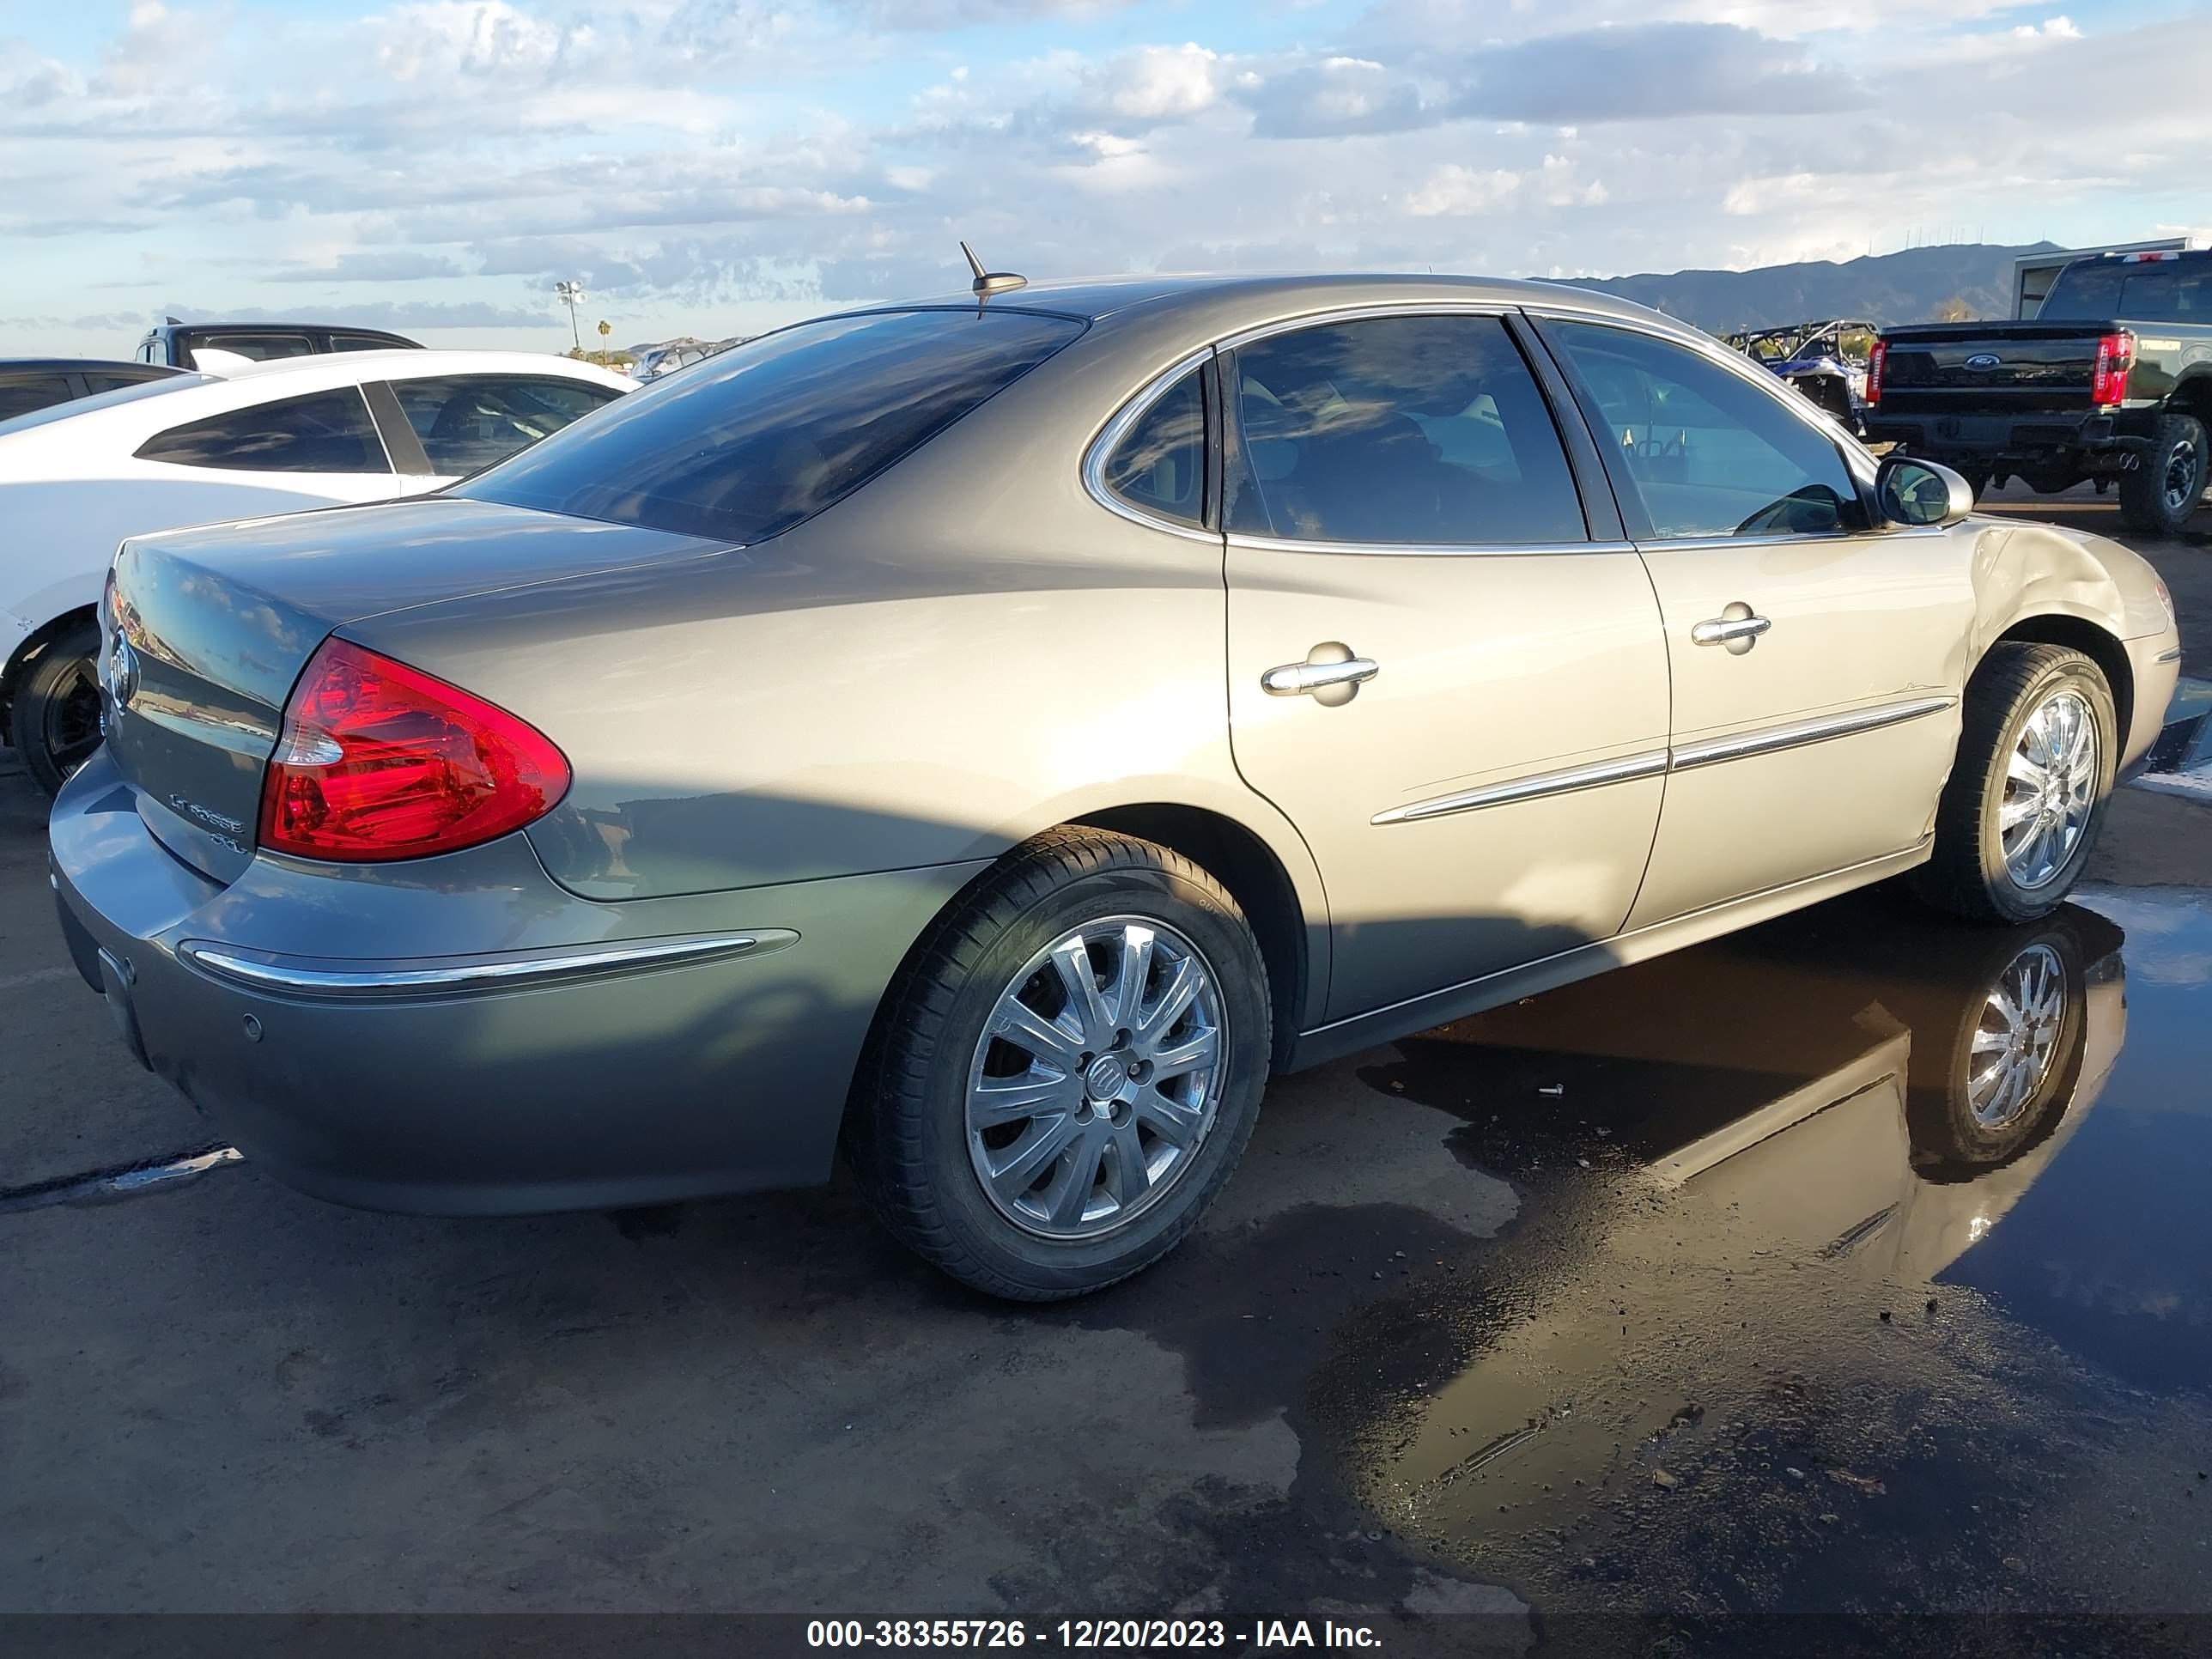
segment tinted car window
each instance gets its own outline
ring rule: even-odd
[[[1307,329],[1267,338],[1236,352],[1233,370],[1243,462],[1226,515],[1232,531],[1299,540],[1410,544],[1533,544],[1585,539],[1586,525],[1560,440],[1534,378],[1499,319],[1473,315],[1375,319]]]
[[[113,371],[87,371],[82,377],[89,394],[95,395],[123,387],[145,383],[149,379],[156,378]]]
[[[335,333],[330,337],[331,350],[337,352],[363,350],[383,350],[400,348],[404,343],[396,338],[362,334]]]
[[[467,497],[731,540],[753,542],[775,534],[836,501],[966,414],[1079,334],[1080,322],[1018,311],[960,309],[828,318],[784,330],[718,356],[495,467],[454,491]]]
[[[292,472],[382,473],[392,471],[359,389],[348,387],[264,404],[172,428],[152,437],[136,452],[139,459],[201,467]]]
[[[562,379],[478,375],[394,380],[390,386],[425,452],[434,475],[457,476],[476,472],[520,452],[620,395],[612,390]]]
[[[205,349],[219,349],[256,361],[286,358],[313,354],[313,343],[307,336],[250,332],[196,331],[185,338],[186,351]]]
[[[65,402],[76,395],[67,378],[60,374],[0,375],[0,421]]]
[[[1201,372],[1195,369],[1157,398],[1124,435],[1104,465],[1103,483],[1111,494],[1143,512],[1196,526],[1204,520],[1206,447]]]
[[[1654,536],[1669,538],[1764,534],[1832,533],[1866,527],[1856,489],[1835,444],[1782,403],[1786,392],[1771,391],[1687,348],[1634,331],[1580,323],[1554,323],[1549,331],[1579,372],[1594,406],[1589,411],[1601,439],[1639,495]]]
[[[2069,266],[2061,275],[2037,314],[2039,320],[2212,320],[2212,261],[2112,261]]]

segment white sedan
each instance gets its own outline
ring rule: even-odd
[[[95,608],[111,557],[123,538],[151,532],[419,495],[493,465],[633,388],[626,378],[586,362],[537,354],[416,349],[344,353],[228,365],[222,374],[178,375],[0,422],[0,733],[18,749],[31,775],[51,793],[100,743]]]

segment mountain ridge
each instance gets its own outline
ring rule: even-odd
[[[2009,317],[2013,310],[2012,264],[2021,255],[2053,251],[2061,245],[2045,241],[2025,245],[1938,244],[1843,261],[1806,261],[1742,270],[1691,269],[1668,274],[1644,273],[1607,278],[1544,278],[1564,285],[1594,289],[1654,307],[1715,334],[1840,316],[1891,325],[1935,319],[1936,309],[1956,299],[1976,318]]]

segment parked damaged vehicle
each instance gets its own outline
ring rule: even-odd
[[[54,888],[74,959],[135,1055],[180,1088],[255,1164],[314,1194],[372,1207],[455,1213],[614,1207],[824,1180],[841,1146],[895,1235],[964,1282],[1010,1298],[1073,1296],[1146,1267],[1190,1231],[1237,1164],[1267,1079],[1904,874],[1938,908],[1992,923],[2050,914],[2083,870],[2111,788],[2158,736],[2180,654],[2170,598],[2142,558],[2093,534],[1974,518],[1962,479],[1910,457],[1880,463],[1804,399],[1708,337],[1642,307],[1548,284],[1422,277],[1152,279],[1040,286],[983,272],[975,295],[817,319],[737,347],[428,499],[129,539],[101,607],[105,745],[64,787],[49,823]]]

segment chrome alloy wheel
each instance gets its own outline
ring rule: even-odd
[[[2174,444],[2170,454],[2161,489],[2165,504],[2169,512],[2179,514],[2193,508],[2203,485],[2198,476],[2198,454],[2196,441],[2185,439]]]
[[[1037,953],[1000,994],[970,1064],[965,1121],[972,1165],[994,1208],[1026,1231],[1060,1240],[1090,1239],[1116,1229],[1156,1202],[1188,1171],[1215,1119],[1228,1050],[1222,997],[1214,971],[1194,944],[1164,922],[1127,915],[1088,921]]]
[[[1968,1105],[1978,1127],[1997,1131],[2014,1124],[2027,1109],[2051,1071],[2066,1010],[2067,994],[2064,966],[2054,948],[2040,944],[2031,946],[2008,963],[1987,995],[1969,1058]]]
[[[2067,865],[2085,832],[2095,805],[2100,760],[2096,720],[2085,697],[2078,691],[2062,689],[2042,702],[2028,715],[2008,762],[1998,816],[1999,839],[2008,874],[2021,890],[2034,890],[2050,884]]]

